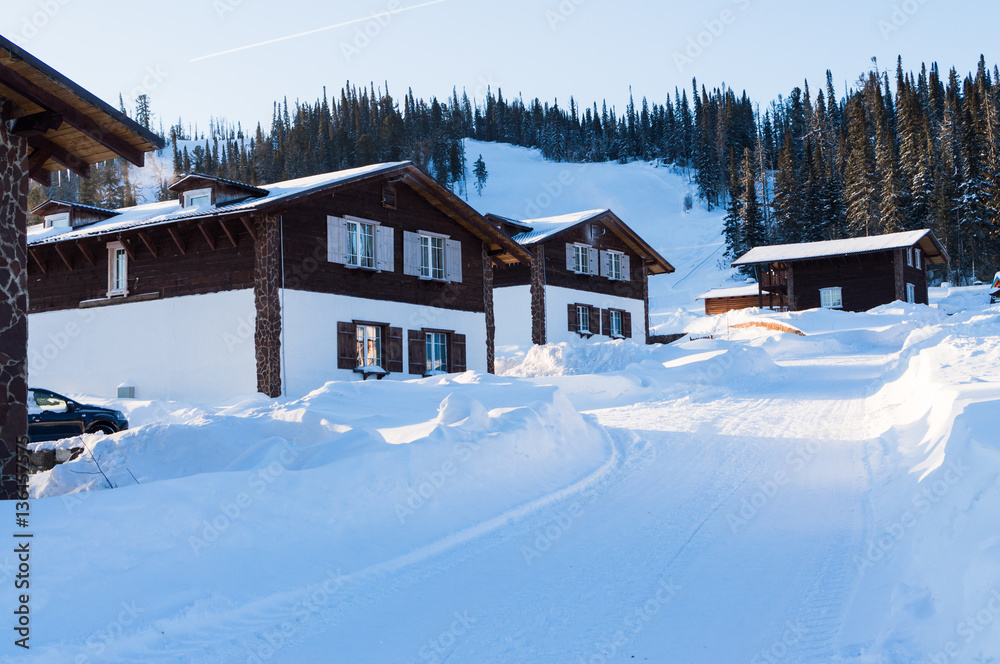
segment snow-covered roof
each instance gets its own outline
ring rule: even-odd
[[[520,224],[532,227],[532,231],[516,235],[512,238],[521,245],[529,245],[544,241],[555,234],[608,212],[606,209],[585,211],[557,216],[533,219],[519,220]]]
[[[756,296],[759,294],[759,287],[757,283],[734,287],[712,289],[696,298],[698,300],[721,298]]]
[[[931,231],[927,229],[874,236],[804,243],[755,247],[732,263],[733,266],[758,264],[785,261],[793,261],[853,254],[869,253],[901,248],[911,247],[921,242]]]
[[[411,162],[394,162],[372,165],[295,179],[261,186],[268,192],[266,196],[232,204],[214,207],[182,208],[180,200],[167,201],[145,204],[118,210],[119,214],[109,219],[73,229],[61,228],[44,228],[39,224],[28,229],[28,245],[37,245],[104,234],[134,228],[168,223],[184,219],[207,217],[253,210],[313,189],[324,188],[359,176],[394,170]]]

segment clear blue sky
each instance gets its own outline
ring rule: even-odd
[[[816,2],[797,0],[711,0],[707,2],[575,0],[377,0],[308,2],[304,0],[178,0],[164,3],[127,0],[4,0],[0,33],[115,105],[120,91],[129,102],[138,91],[148,91],[155,112],[168,126],[180,116],[204,126],[211,115],[249,124],[269,121],[273,99],[315,100],[325,84],[332,95],[345,83],[385,85],[399,100],[410,86],[418,96],[449,96],[453,84],[481,99],[488,85],[505,93],[567,103],[571,94],[583,105],[604,99],[620,108],[627,102],[630,84],[636,97],[660,101],[677,86],[690,88],[692,75],[710,87],[723,83],[748,93],[763,105],[809,78],[814,93],[830,68],[839,94],[878,58],[880,67],[893,70],[899,54],[908,69],[933,61],[964,74],[974,68],[981,52],[991,66],[998,60],[1000,5],[992,0],[847,0]],[[204,59],[197,58],[293,35],[300,36]],[[359,20],[381,13],[381,20]]]

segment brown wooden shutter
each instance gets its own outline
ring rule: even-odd
[[[622,313],[622,333],[625,338],[632,338],[632,321],[630,312],[626,311]]]
[[[601,310],[591,306],[589,309],[589,314],[590,334],[600,334],[601,330],[600,326],[601,324]]]
[[[450,351],[452,367],[450,372],[459,373],[467,371],[466,342],[466,335],[458,334],[451,334],[451,347]]]
[[[409,373],[422,376],[426,374],[426,360],[425,337],[423,330],[408,330],[408,339]]]
[[[571,332],[578,332],[577,317],[577,305],[573,304],[568,304],[568,330]]]
[[[387,327],[387,343],[385,351],[386,363],[385,369],[391,373],[403,373],[403,333],[402,328],[392,327]]]
[[[611,336],[611,312],[608,308],[601,311],[602,327],[602,332],[604,336]]]
[[[357,334],[355,324],[348,322],[338,322],[337,327],[338,367],[340,369],[352,370],[358,368],[357,345]]]

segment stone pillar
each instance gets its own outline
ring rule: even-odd
[[[544,246],[539,244],[535,247],[533,260],[530,269],[531,321],[532,344],[542,345],[546,344],[545,288],[545,275]]]
[[[486,322],[486,331],[487,373],[495,374],[495,325],[493,259],[489,254],[489,247],[485,244],[482,251],[484,296],[484,306]]]
[[[649,282],[649,267],[643,264],[642,269],[642,294],[644,306],[644,317],[645,339],[646,345],[651,344],[650,331]]]
[[[282,395],[281,362],[281,241],[280,218],[275,216],[262,216],[253,220],[256,235],[254,289],[256,314],[255,337],[255,353],[257,368],[257,390],[274,399]]]
[[[0,499],[16,499],[18,492],[18,457],[23,455],[27,432],[27,380],[26,369],[27,347],[27,252],[26,239],[28,175],[23,169],[28,147],[23,140],[8,133],[7,122],[14,117],[19,108],[12,102],[0,96],[0,455],[3,461],[0,476]]]

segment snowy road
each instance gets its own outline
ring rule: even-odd
[[[111,474],[135,473],[140,486],[64,496],[69,487],[103,488],[84,458],[39,478],[33,516],[37,537],[36,641],[29,656],[0,649],[0,661],[201,663],[400,662],[594,664],[619,661],[713,663],[970,661],[999,652],[990,592],[1000,593],[1000,547],[994,534],[1000,512],[995,406],[1000,399],[1000,313],[957,318],[889,308],[880,314],[811,314],[783,320],[808,330],[806,337],[742,330],[730,341],[708,339],[659,348],[614,346],[632,362],[622,371],[513,380],[469,374],[410,383],[330,384],[301,401],[273,402],[254,398],[213,411],[184,409],[115,437],[89,439]],[[928,660],[926,656],[953,650],[963,657]]]

